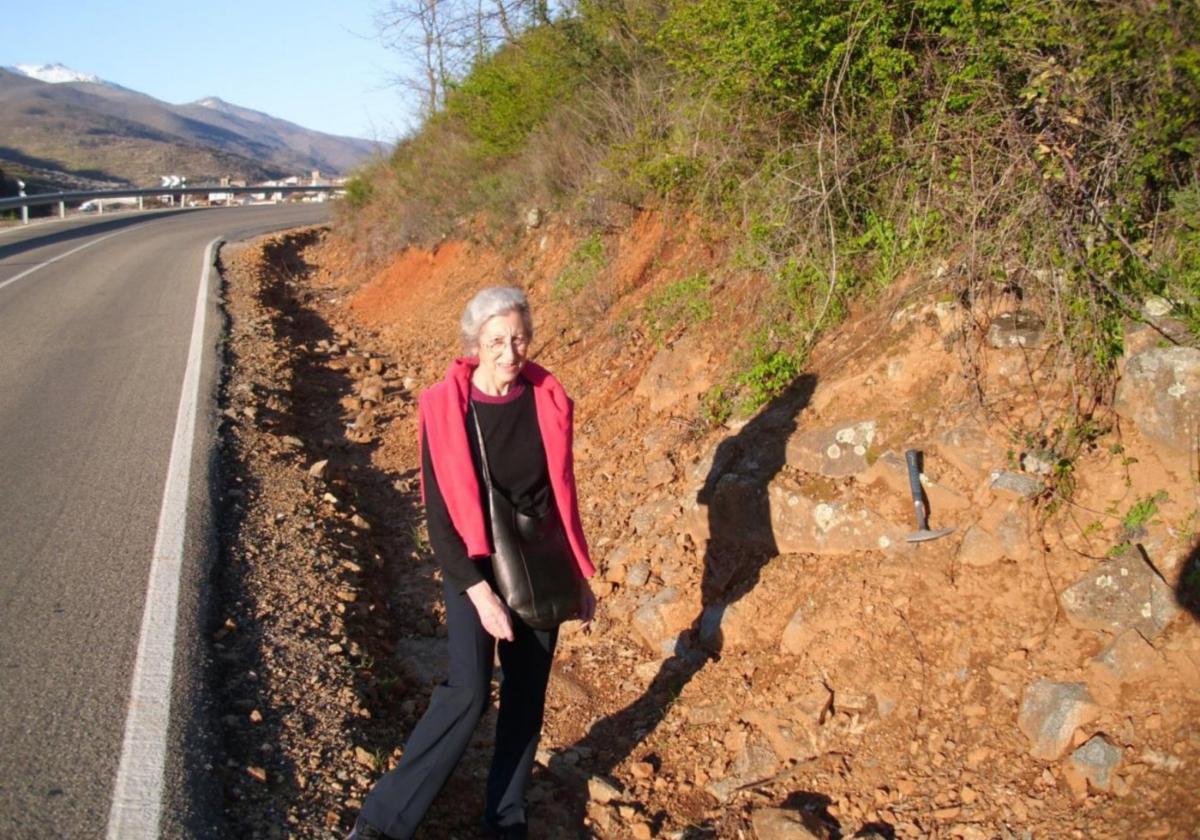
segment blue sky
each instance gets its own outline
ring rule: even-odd
[[[391,83],[404,69],[403,56],[382,46],[375,36],[374,18],[384,0],[68,0],[8,0],[4,4],[0,65],[59,63],[175,104],[213,96],[324,132],[391,141],[412,125],[416,95]]]

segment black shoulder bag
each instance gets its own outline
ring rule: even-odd
[[[483,436],[472,402],[471,413],[478,439],[488,500],[493,546],[492,564],[496,583],[502,598],[511,610],[530,627],[541,630],[551,629],[566,621],[578,618],[581,610],[580,579],[561,519],[553,499],[545,516],[538,518],[521,513],[493,484]]]

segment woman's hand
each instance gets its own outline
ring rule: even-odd
[[[508,608],[500,599],[485,580],[481,580],[467,589],[466,593],[476,609],[483,627],[493,637],[510,642],[514,639],[512,622]]]
[[[596,608],[596,598],[589,583],[586,579],[582,581],[580,588],[580,619],[583,623],[583,628],[585,631],[590,629],[590,624],[594,617]]]

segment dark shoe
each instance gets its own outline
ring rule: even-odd
[[[346,840],[388,840],[388,836],[375,826],[359,819]]]
[[[481,822],[481,827],[485,835],[492,838],[500,838],[500,840],[528,840],[528,826],[525,822],[506,825],[499,825],[485,815]]]

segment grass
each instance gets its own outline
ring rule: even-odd
[[[650,297],[645,304],[643,318],[650,336],[656,343],[662,343],[664,337],[679,327],[685,327],[705,321],[712,316],[712,305],[710,297],[711,282],[706,274],[701,272],[671,283]]]
[[[1121,529],[1126,538],[1132,538],[1142,532],[1144,528],[1159,513],[1159,506],[1167,501],[1169,497],[1166,491],[1159,490],[1152,495],[1141,497],[1133,504],[1122,518]]]
[[[576,298],[587,291],[594,283],[606,262],[605,245],[600,233],[593,233],[582,241],[576,248],[567,265],[555,280],[553,287],[554,298],[560,302],[566,302]]]

